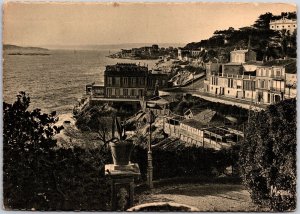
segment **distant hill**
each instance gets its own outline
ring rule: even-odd
[[[126,43],[122,44],[102,44],[96,45],[98,44],[92,45],[49,45],[45,46],[50,49],[54,49],[77,50],[119,50],[124,49],[139,48],[145,46],[150,46],[154,44],[160,45],[158,46],[160,47],[164,47],[166,48],[170,46],[175,47],[179,47],[185,45],[182,43]]]
[[[14,45],[8,44],[4,44],[3,46],[3,50],[6,51],[6,50],[21,51],[49,51],[49,50],[45,48],[35,47],[25,47]]]
[[[4,55],[21,55],[34,56],[38,55],[40,56],[44,56],[51,55],[50,51],[49,50],[45,48],[35,47],[24,47],[15,45],[5,44],[4,43],[3,48]]]

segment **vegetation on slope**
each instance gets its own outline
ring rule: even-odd
[[[240,152],[240,168],[244,183],[248,188],[251,194],[252,200],[257,203],[268,207],[275,211],[290,211],[296,209],[296,147],[297,143],[296,138],[297,123],[296,116],[296,99],[290,99],[268,107],[267,111],[258,112],[251,116],[247,129],[245,140]]]
[[[257,54],[257,60],[267,60],[271,58],[281,58],[286,56],[296,58],[296,32],[291,33],[285,30],[279,31],[269,30],[269,24],[270,20],[277,20],[283,17],[292,18],[296,18],[296,12],[290,12],[286,13],[282,13],[281,16],[276,16],[271,13],[268,13],[260,15],[253,25],[236,29],[230,27],[226,30],[218,30],[214,32],[213,36],[206,40],[202,40],[199,42],[188,43],[184,48],[191,49],[196,49],[202,47],[208,50],[204,58],[207,61],[216,58],[223,62],[229,61],[229,52],[235,49],[243,48],[242,49],[248,48],[249,40],[251,47]]]

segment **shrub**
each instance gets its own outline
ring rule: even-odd
[[[111,161],[111,157],[108,151],[99,149],[87,150],[75,147],[74,149],[65,149],[57,148],[56,141],[52,137],[62,129],[54,125],[57,120],[54,113],[48,114],[44,114],[38,109],[29,111],[30,98],[22,91],[17,97],[17,101],[12,104],[3,103],[3,110],[3,186],[4,206],[6,209],[45,210],[107,210],[109,201],[109,186],[104,176],[104,164]]]
[[[268,207],[275,211],[287,211],[294,210],[296,206],[296,99],[290,99],[268,107],[265,111],[257,112],[251,116],[249,123],[246,130],[245,142],[242,146],[240,153],[240,164],[241,172],[245,185],[249,188],[253,201],[257,203]]]
[[[237,155],[235,154],[239,150],[233,149],[229,149],[217,151],[210,149],[198,147],[186,147],[182,144],[176,145],[176,142],[171,142],[175,145],[170,148],[157,147],[152,151],[153,157],[153,173],[154,179],[158,179],[178,177],[186,177],[209,176],[213,176],[213,171],[217,170],[218,174],[222,174],[226,167],[233,165],[237,162]],[[135,162],[139,164],[140,170],[143,178],[146,178],[147,170],[147,150],[146,146],[142,146],[138,145],[135,148],[132,155],[132,162]]]

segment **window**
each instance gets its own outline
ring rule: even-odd
[[[135,96],[135,89],[132,89],[131,92],[131,96]]]
[[[112,85],[113,81],[112,77],[107,77],[107,85],[110,86]]]
[[[128,84],[128,79],[129,78],[125,77],[123,79],[123,83],[126,87]]]
[[[128,96],[128,89],[123,89],[123,92],[124,96]]]
[[[115,92],[116,94],[116,96],[120,96],[120,89],[118,87]]]
[[[116,86],[120,86],[120,77],[115,77],[115,84]]]
[[[228,95],[230,93],[229,89],[228,91]]]
[[[265,81],[263,79],[261,82],[261,88],[265,88]]]
[[[144,90],[140,89],[138,91],[140,97],[144,96],[143,95],[143,91]]]
[[[255,90],[255,82],[253,81],[244,81],[244,90],[248,90],[253,91]]]
[[[137,82],[135,77],[132,77],[134,78],[130,78],[132,79],[131,83],[133,87],[135,87]]]
[[[233,79],[228,79],[228,86],[229,88],[233,88]]]
[[[212,76],[212,85],[218,85],[218,78],[214,76]]]
[[[279,69],[277,70],[276,71],[276,76],[279,77],[281,76],[281,73]]]
[[[140,84],[142,87],[145,83],[143,76],[141,79],[140,77]]]
[[[107,90],[107,95],[110,96],[112,95],[112,90],[113,89],[109,88]]]

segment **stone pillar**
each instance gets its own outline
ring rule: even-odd
[[[114,211],[123,211],[133,206],[134,196],[134,183],[135,179],[139,179],[140,177],[140,170],[138,164],[134,163],[136,164],[130,164],[125,166],[119,167],[115,165],[111,164],[105,165],[105,175],[110,178],[111,188],[111,210]]]

